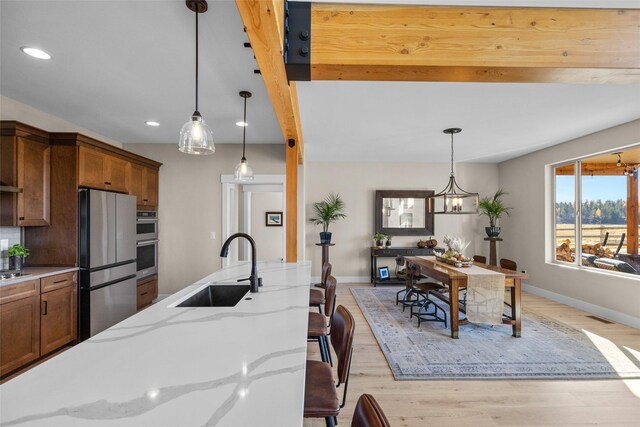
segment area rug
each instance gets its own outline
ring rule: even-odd
[[[486,325],[468,324],[460,327],[459,339],[450,339],[450,331],[442,323],[423,322],[418,329],[416,317],[409,319],[408,307],[403,313],[401,305],[395,306],[396,292],[402,288],[351,288],[352,293],[367,320],[396,380],[453,379],[593,379],[640,378],[640,361],[624,347],[620,347],[603,338],[573,328],[555,320],[523,309],[521,338],[513,338],[511,325]],[[449,312],[446,303],[438,301],[439,305]]]

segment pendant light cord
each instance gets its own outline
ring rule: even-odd
[[[245,152],[246,130],[248,124],[246,120],[247,115],[246,110],[247,112],[247,96],[244,96],[244,115],[243,120],[244,124],[243,129],[243,152],[242,159],[246,161]]]
[[[453,137],[453,133],[451,133],[451,174],[452,178],[454,176],[453,165],[454,160]]]
[[[199,66],[198,59],[198,51],[199,53],[198,46],[198,16],[199,14],[196,6],[195,17],[195,25],[196,41],[195,45],[196,49],[195,63],[196,67],[195,80],[195,111],[198,112],[198,64]]]

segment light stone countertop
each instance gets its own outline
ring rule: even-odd
[[[250,264],[242,263],[223,269],[190,286],[0,386],[0,426],[232,426],[236,427],[301,426],[303,419],[304,389],[310,273],[311,262],[290,263],[264,262],[257,266],[264,283],[259,293],[249,293],[234,307],[172,308],[175,304],[209,282],[230,281],[248,276]]]
[[[0,287],[3,286],[15,284],[22,282],[59,274],[76,271],[78,270],[78,267],[43,266],[45,267],[33,266],[35,267],[26,267],[22,270],[25,275],[11,279],[0,280]]]

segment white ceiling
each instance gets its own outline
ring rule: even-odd
[[[153,142],[177,143],[180,128],[190,118],[195,106],[195,17],[182,0],[166,1],[11,1],[1,0],[0,5],[0,93],[115,140],[126,143]],[[252,50],[242,47],[248,41],[235,3],[230,1],[209,1],[209,10],[200,16],[200,112],[212,129],[215,143],[242,143],[242,129],[234,124],[243,117],[243,100],[237,93],[244,89],[253,93],[247,104],[248,114],[247,143],[279,143],[284,141],[261,76],[252,71],[257,68]],[[37,46],[51,54],[53,60],[41,61],[28,57],[18,49],[22,46]],[[161,122],[161,127],[152,128],[145,125],[146,119]]]
[[[125,143],[151,142],[176,143],[180,128],[194,110],[194,16],[181,1],[0,1],[0,93],[103,135]],[[299,82],[298,91],[307,161],[449,161],[449,139],[441,130],[455,125],[464,129],[455,139],[456,160],[497,162],[640,117],[640,85],[566,85],[369,82]],[[234,1],[209,1],[209,11],[200,18],[200,111],[213,130],[216,143],[241,143],[242,129],[234,125],[242,116],[242,100],[237,93],[249,89],[254,95],[248,102],[248,143],[282,143],[283,139],[261,77],[252,72],[256,66],[251,50],[241,46],[247,39]],[[408,1],[385,0],[389,3],[595,7],[632,7],[637,1],[580,0]],[[53,55],[52,61],[39,61],[23,55],[18,48],[28,45],[40,47]],[[144,120],[158,120],[160,128],[146,127]]]
[[[640,118],[640,85],[582,85],[548,84],[358,82],[299,82],[297,86],[305,141],[305,156],[316,161],[337,161],[444,162],[450,159],[450,137],[442,133],[444,128],[459,127],[464,130],[454,137],[455,161],[498,162],[629,121]]]

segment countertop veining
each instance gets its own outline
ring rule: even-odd
[[[204,426],[302,426],[303,413],[310,263],[260,262],[257,267],[264,284],[258,293],[249,293],[234,307],[175,308],[170,306],[211,282],[230,281],[248,276],[251,265],[244,263],[225,268],[190,286],[0,386],[0,426]]]

